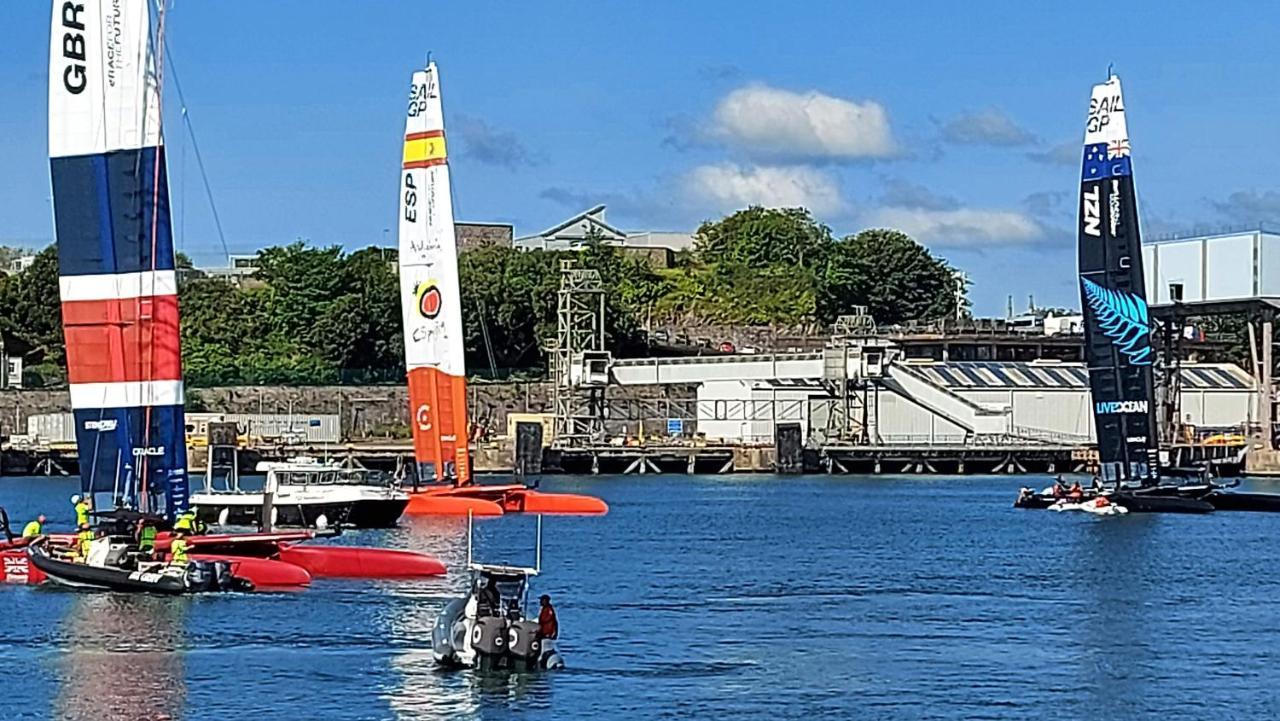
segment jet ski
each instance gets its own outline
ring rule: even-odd
[[[49,582],[72,588],[175,595],[207,592],[252,591],[254,586],[249,580],[231,574],[231,563],[223,561],[191,561],[184,565],[141,560],[135,552],[130,552],[128,544],[120,543],[107,536],[93,540],[85,559],[77,560],[53,551],[46,539],[40,539],[26,547],[30,563],[46,575]]]

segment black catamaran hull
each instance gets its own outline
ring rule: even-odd
[[[1173,513],[1196,514],[1213,513],[1216,509],[1214,505],[1200,498],[1185,497],[1174,494],[1164,495],[1142,491],[1111,493],[1108,496],[1113,503],[1135,513]],[[1079,499],[1060,498],[1038,493],[1033,495],[1020,497],[1015,502],[1015,507],[1026,509],[1047,509],[1060,501],[1075,503],[1095,499],[1098,494],[1089,494]]]

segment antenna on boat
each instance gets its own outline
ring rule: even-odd
[[[469,567],[472,563],[473,555],[473,541],[472,537],[473,531],[473,510],[469,508],[467,515],[467,563]]]
[[[540,574],[542,553],[542,514],[538,514],[536,525],[536,533],[535,572]]]
[[[1107,75],[1108,79],[1114,76],[1113,69],[1113,63],[1109,63],[1107,69]]]

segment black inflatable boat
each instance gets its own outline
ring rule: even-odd
[[[238,591],[250,591],[253,587],[250,581],[231,575],[229,563],[219,561],[211,562],[192,561],[183,567],[160,563],[140,564],[135,568],[114,565],[79,562],[53,557],[47,542],[42,540],[28,547],[27,552],[32,564],[45,573],[52,583],[74,588],[174,595],[192,593]]]

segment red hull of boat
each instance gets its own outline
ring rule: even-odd
[[[275,590],[307,587],[311,582],[311,574],[303,568],[297,565],[277,560],[231,555],[194,553],[191,558],[204,561],[224,561],[231,564],[231,574],[248,580],[253,583],[255,590]]]
[[[544,514],[583,515],[603,515],[608,513],[609,507],[602,499],[586,495],[558,493],[545,493],[531,490],[509,493],[504,508],[509,512],[518,512]]]
[[[402,579],[443,576],[447,572],[444,564],[429,555],[406,550],[332,545],[316,546],[287,544],[281,546],[278,556],[279,560],[299,566],[309,572],[313,577]]]
[[[540,492],[518,484],[503,485],[472,485],[460,487],[432,488],[410,494],[410,502],[405,513],[417,515],[466,515],[469,509],[474,516],[495,516],[507,513],[525,513],[579,515],[603,515],[608,513],[609,507],[603,500],[588,495]]]
[[[0,583],[37,585],[45,581],[47,577],[40,569],[30,562],[25,548],[6,544],[6,548],[0,549]]]
[[[504,514],[503,508],[495,502],[479,498],[474,498],[427,491],[410,494],[410,501],[404,513],[411,515],[432,515],[465,516],[470,512],[473,516],[480,517],[500,516]]]

